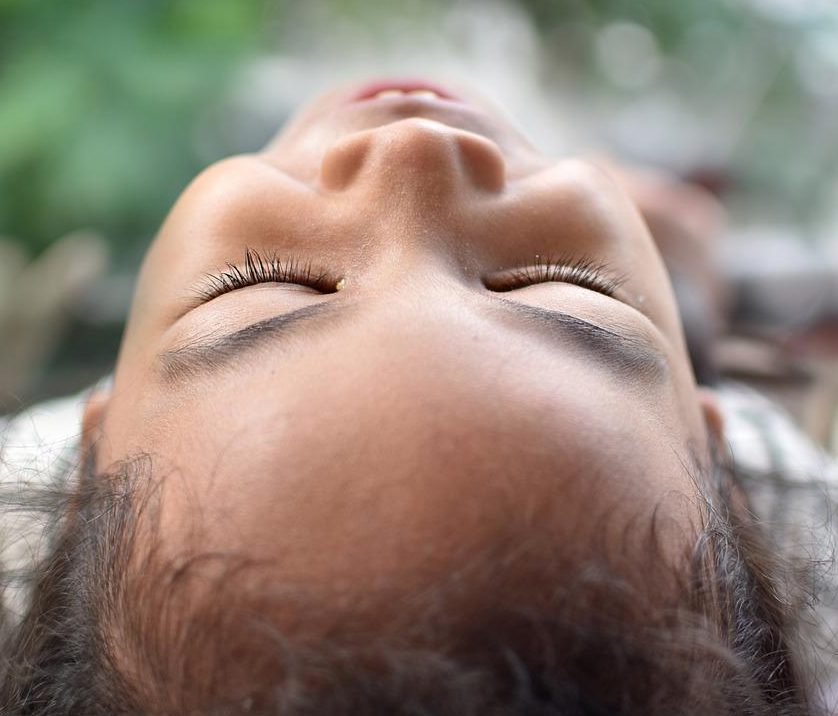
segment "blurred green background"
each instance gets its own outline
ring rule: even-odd
[[[314,2],[231,0],[0,0],[0,234],[10,251],[0,287],[1,355],[28,340],[36,343],[0,381],[1,408],[79,388],[107,371],[114,359],[136,265],[170,204],[192,176],[212,161],[233,152],[255,150],[302,100],[336,80],[387,71],[446,74],[480,82],[487,93],[506,103],[523,128],[553,152],[571,145],[604,148],[637,161],[664,166],[719,191],[740,226],[769,224],[793,241],[812,246],[828,245],[838,223],[838,130],[838,15],[833,2],[785,0],[524,0],[500,2],[325,0]],[[99,239],[110,253],[90,260],[108,265],[74,289],[46,338],[32,339],[32,318],[22,308],[33,286],[17,287],[12,269],[37,259],[61,238],[83,229]]]

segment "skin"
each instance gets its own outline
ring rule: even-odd
[[[102,473],[136,453],[151,454],[157,474],[164,474],[160,530],[174,554],[198,535],[203,549],[233,549],[270,562],[279,579],[358,596],[395,589],[410,593],[459,568],[477,551],[526,540],[535,553],[584,556],[597,534],[613,547],[624,547],[626,524],[647,524],[656,508],[665,516],[664,547],[677,555],[699,520],[692,457],[708,453],[708,424],[720,425],[713,405],[694,383],[669,280],[649,231],[618,177],[595,162],[539,154],[500,112],[472,91],[458,88],[461,104],[411,96],[350,104],[357,83],[320,96],[301,110],[263,152],[224,160],[199,175],[177,201],[145,257],[111,393],[97,395],[88,406],[84,432]],[[161,370],[159,355],[297,308],[327,302],[338,310],[210,370],[191,370],[176,379]],[[326,294],[300,285],[272,283],[240,289],[201,304],[194,297],[204,275],[242,261],[246,246],[310,261],[345,286]],[[536,256],[585,256],[626,278],[613,298],[571,283],[547,282],[501,292],[484,285],[499,271],[531,264]],[[628,337],[653,357],[646,369],[630,375],[593,356],[581,342],[515,308],[526,305],[562,312]],[[537,572],[537,555],[526,562]]]

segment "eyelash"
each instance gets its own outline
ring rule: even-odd
[[[536,284],[550,282],[570,283],[611,297],[625,281],[625,276],[614,275],[607,264],[597,262],[583,256],[543,257],[536,255],[533,264],[508,270],[495,276],[487,282],[487,287],[496,291],[508,291]]]
[[[264,283],[292,283],[310,287],[324,293],[335,293],[337,280],[327,272],[315,268],[309,261],[303,262],[293,257],[283,261],[275,254],[264,255],[256,249],[246,248],[244,263],[240,265],[228,263],[225,269],[213,274],[207,274],[198,290],[199,297],[206,302],[226,293],[253,285]]]
[[[337,279],[327,272],[316,268],[308,261],[302,262],[292,257],[283,262],[276,254],[264,255],[255,249],[248,248],[242,265],[228,263],[225,269],[215,274],[207,274],[202,285],[198,289],[199,298],[205,302],[235,290],[262,283],[293,283],[313,288],[323,293],[332,293],[336,291]],[[486,281],[484,285],[491,290],[503,292],[547,282],[571,283],[612,297],[626,278],[611,274],[608,266],[584,257],[541,257],[536,254],[535,263],[506,271]]]

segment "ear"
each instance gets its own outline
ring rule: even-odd
[[[717,399],[713,391],[699,386],[698,391],[699,403],[707,428],[712,440],[719,446],[724,445],[724,419]]]
[[[82,452],[86,454],[101,436],[104,418],[110,398],[110,392],[105,390],[96,390],[88,398],[83,411],[82,422]]]

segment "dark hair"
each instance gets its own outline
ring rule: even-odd
[[[307,616],[334,610],[317,595],[264,585],[259,589],[239,588],[255,566],[239,555],[198,553],[180,561],[163,558],[155,540],[136,540],[142,525],[154,524],[159,492],[149,458],[139,458],[110,475],[95,476],[89,469],[72,492],[57,487],[37,504],[60,516],[48,554],[33,576],[31,607],[20,623],[5,620],[0,651],[0,713],[9,715],[226,714],[352,714],[586,716],[624,715],[791,716],[815,713],[795,639],[797,614],[807,601],[797,576],[777,555],[740,500],[733,475],[721,467],[697,482],[704,500],[704,524],[680,574],[663,575],[655,524],[649,530],[646,571],[669,580],[673,599],[656,601],[618,566],[618,556],[591,558],[561,580],[545,606],[525,607],[498,583],[490,609],[453,628],[443,619],[456,579],[406,609],[400,631],[378,638],[336,621],[328,631],[308,640],[285,634],[265,615],[279,605],[303,624]],[[499,565],[522,556],[507,550],[476,556],[473,572],[491,580],[503,571]]]

